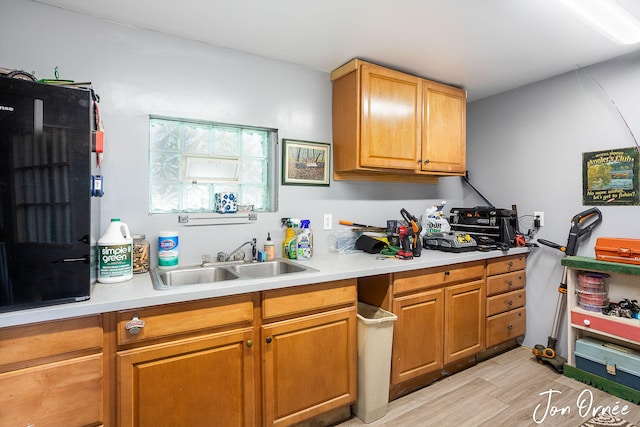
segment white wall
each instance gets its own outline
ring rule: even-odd
[[[0,16],[0,38],[3,42],[0,54],[0,67],[23,69],[35,73],[37,78],[54,78],[54,67],[59,66],[60,78],[91,82],[101,98],[100,106],[105,126],[106,151],[102,171],[105,178],[105,194],[102,205],[103,230],[111,217],[118,217],[128,224],[132,232],[143,232],[152,243],[160,229],[178,229],[181,237],[181,264],[198,263],[202,254],[229,250],[254,236],[261,245],[269,232],[278,244],[285,235],[280,223],[280,217],[310,218],[314,230],[316,253],[327,253],[329,232],[322,231],[323,213],[333,213],[334,230],[345,228],[337,224],[339,218],[361,223],[384,225],[387,218],[401,218],[399,212],[402,207],[417,215],[442,199],[457,195],[448,189],[456,186],[458,179],[439,185],[332,182],[330,187],[280,186],[279,212],[260,215],[256,223],[207,227],[182,227],[177,224],[177,215],[148,215],[147,164],[148,136],[148,116],[152,114],[278,128],[279,137],[331,143],[331,83],[328,74],[293,64],[107,22],[34,2],[3,0]]]
[[[516,203],[519,215],[531,215],[535,211],[544,211],[545,225],[535,237],[567,244],[571,218],[576,214],[591,207],[582,205],[582,153],[635,146],[634,140],[611,101],[592,79],[599,82],[623,114],[636,137],[640,139],[640,106],[637,95],[640,91],[640,52],[613,60],[474,102],[468,105],[468,166],[471,181],[495,206],[508,207]],[[542,246],[529,255],[527,273],[527,333],[524,345],[546,344],[552,325],[562,271],[560,260],[563,255],[560,251]],[[580,243],[578,255],[593,256],[597,236],[640,238],[640,206],[602,206],[603,223],[595,229],[591,238]],[[465,205],[482,204],[475,194],[465,189]],[[521,219],[521,228],[528,229],[532,224],[532,217]],[[566,345],[560,343],[561,353],[566,356]],[[561,338],[567,333],[564,323]]]

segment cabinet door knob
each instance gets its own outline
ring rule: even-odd
[[[510,331],[513,330],[513,326],[512,325],[508,325],[507,329]]]
[[[269,337],[267,337],[265,341],[266,341],[267,344],[270,344],[272,341],[273,340],[271,336]]]
[[[590,326],[590,322],[591,323],[589,319],[585,319],[583,322],[585,326]]]
[[[429,161],[431,160],[427,159],[425,161],[424,159],[424,164],[427,164],[431,162]]]
[[[132,320],[131,320],[125,324],[125,328],[130,335],[137,335],[145,325],[145,321],[138,318],[137,312],[135,315],[134,313]]]
[[[513,305],[513,303],[510,299],[507,303],[509,306]]]
[[[514,284],[513,283],[512,281],[508,281],[507,283],[508,287],[510,287]]]
[[[253,340],[247,340],[246,342],[246,346],[250,348],[252,347],[254,343],[253,344]]]

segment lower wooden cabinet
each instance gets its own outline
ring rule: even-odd
[[[391,388],[400,387],[402,383],[433,373],[437,376],[445,365],[473,355],[483,349],[484,341],[484,288],[485,262],[481,261],[450,266],[430,268],[393,274],[391,280],[387,285],[377,278],[364,278],[359,281],[359,297],[370,304],[381,304],[366,297],[393,293],[390,310],[399,317],[394,325],[391,377]],[[391,290],[385,293],[375,289],[381,286],[389,286]]]
[[[63,427],[98,426],[106,422],[103,341],[101,315],[21,326],[0,329],[0,426],[58,426]]]
[[[151,426],[158,427],[214,425],[227,426],[255,426],[255,352],[253,328],[245,328],[237,330],[143,347],[117,353],[119,426]]]
[[[262,303],[263,324],[261,330],[263,365],[262,409],[264,426],[289,426],[338,408],[350,405],[357,399],[357,336],[356,279],[351,279],[306,286],[302,288],[289,288],[263,292]]]
[[[394,298],[392,311],[399,317],[394,324],[394,338],[393,342],[391,380],[392,384],[399,384],[409,379],[441,369],[443,365],[443,328],[444,296],[442,288]]]
[[[116,355],[117,379],[117,412],[118,426],[123,427],[215,425],[244,427],[257,425],[256,406],[257,375],[256,370],[259,360],[259,349],[256,345],[255,310],[257,303],[257,294],[241,295],[123,311],[116,314],[118,351]]]
[[[467,357],[471,357],[482,350],[484,346],[484,279],[482,279],[445,288],[444,359],[444,363],[447,364]]]
[[[390,398],[399,397],[440,378],[473,365],[477,360],[491,356],[511,345],[509,341],[523,335],[525,331],[525,281],[526,253],[496,257],[492,259],[396,273],[358,278],[358,300],[391,311],[398,317],[394,325],[390,387]]]
[[[117,313],[117,418],[119,427],[173,426],[288,426],[316,417],[337,408],[346,407],[355,401],[357,391],[356,280],[345,280],[291,288],[125,311]]]
[[[263,369],[263,396],[264,426],[286,426],[308,419],[333,409],[348,405],[354,401],[356,397],[356,332],[356,310],[351,307],[274,323],[262,327]]]

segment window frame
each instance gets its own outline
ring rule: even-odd
[[[179,179],[173,180],[165,180],[165,182],[175,182],[179,187],[177,194],[179,207],[177,209],[161,210],[153,208],[153,186],[164,181],[152,179],[154,155],[165,151],[152,149],[152,127],[154,120],[175,122],[181,125],[193,125],[210,127],[210,133],[217,127],[236,129],[240,132],[256,130],[267,133],[266,154],[264,158],[266,169],[266,176],[264,181],[265,195],[268,199],[268,206],[259,209],[255,207],[253,212],[262,213],[277,212],[279,195],[279,144],[278,129],[259,126],[236,124],[214,121],[157,115],[148,115],[148,139],[147,162],[148,166],[147,177],[149,195],[148,200],[148,211],[149,215],[174,214],[218,214],[211,204],[206,208],[194,209],[188,209],[185,202],[185,188],[191,184],[197,184],[198,180],[190,180],[185,177],[185,170],[187,158],[198,157],[198,154],[186,151],[184,145],[184,140],[179,137],[179,148],[175,152],[180,155],[178,175]],[[199,184],[208,186],[210,201],[214,198],[214,192],[211,186],[237,186],[241,189],[243,185],[249,187],[253,184],[249,182],[242,182],[242,163],[248,157],[242,155],[242,148],[237,158],[240,164],[239,177],[239,182],[230,182],[211,180],[204,180]],[[242,191],[239,197],[239,205],[250,204],[242,201]],[[223,156],[217,157],[210,153],[211,158],[223,159]]]

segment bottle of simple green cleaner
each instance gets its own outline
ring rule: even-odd
[[[313,254],[313,235],[311,229],[309,228],[310,220],[301,220],[301,229],[296,238],[296,254],[298,260],[310,259]]]
[[[112,218],[110,224],[98,241],[98,275],[97,280],[102,283],[115,283],[130,280],[133,276],[133,240],[129,231],[127,224],[120,222],[120,218]]]

